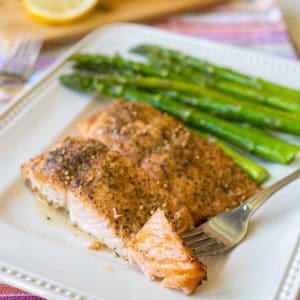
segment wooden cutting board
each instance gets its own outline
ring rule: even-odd
[[[75,23],[64,25],[50,25],[40,23],[28,15],[23,8],[20,0],[0,0],[0,26],[1,34],[10,40],[14,38],[17,34],[24,32],[43,39],[47,45],[65,42],[76,39],[82,36],[93,29],[104,24],[116,22],[141,21],[148,21],[158,19],[162,17],[184,11],[202,8],[225,1],[219,0],[100,0],[103,4],[107,6],[109,10],[103,11],[103,9],[97,8],[87,16]]]

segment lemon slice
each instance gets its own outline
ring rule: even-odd
[[[94,8],[98,1],[99,0],[23,0],[23,3],[28,13],[39,20],[44,22],[57,24],[66,23],[73,21],[86,14],[92,9]]]

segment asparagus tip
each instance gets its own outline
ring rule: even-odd
[[[255,179],[258,184],[262,184],[264,182],[269,179],[270,175],[270,174],[266,169],[262,169],[258,177]]]
[[[140,54],[147,54],[149,51],[153,46],[149,44],[141,44],[139,45],[134,47],[129,50],[131,53]]]

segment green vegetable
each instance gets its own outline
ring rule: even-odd
[[[153,54],[148,56],[147,55],[148,60],[159,69],[169,70],[172,74],[171,78],[179,77],[181,80],[204,85],[209,89],[213,89],[232,96],[240,100],[257,103],[268,106],[274,107],[280,109],[297,113],[300,114],[300,102],[286,95],[277,92],[276,94],[267,90],[261,89],[257,90],[257,89],[240,84],[236,82],[232,82],[228,80],[221,79],[215,76],[206,76],[199,72],[199,70],[195,70],[189,67],[182,65],[175,61],[167,60],[158,55]]]
[[[268,170],[252,161],[234,150],[216,138],[208,135],[198,130],[196,130],[192,128],[189,129],[193,131],[193,132],[199,135],[212,141],[216,144],[223,150],[226,155],[232,158],[235,163],[257,183],[260,184],[268,179],[270,175],[268,171]]]
[[[79,70],[90,71],[107,74],[120,74],[128,77],[138,75],[143,75],[173,79],[180,81],[195,83],[199,86],[201,85],[203,90],[205,88],[207,93],[217,90],[230,95],[239,99],[259,103],[265,105],[273,106],[277,108],[293,112],[300,113],[300,101],[296,101],[287,97],[277,97],[262,90],[258,91],[252,88],[246,87],[242,85],[228,81],[218,79],[201,75],[199,72],[181,65],[174,61],[162,59],[159,55],[149,55],[148,58],[152,64],[146,64],[124,59],[118,55],[108,56],[97,54],[75,54],[69,59],[75,62],[75,68]],[[225,96],[220,93],[220,96]]]
[[[198,96],[181,95],[173,91],[170,92],[162,89],[158,91],[167,96],[169,92],[171,97],[176,100],[199,107],[215,114],[219,115],[224,118],[240,121],[245,121],[255,125],[300,135],[300,116],[295,115],[260,105],[242,102],[222,94],[204,86],[198,86]],[[178,72],[177,79],[182,77],[185,80],[192,80],[198,76],[182,68],[172,70],[157,68],[150,65],[139,63],[125,59],[117,55],[113,56],[82,54],[78,54],[71,56],[71,60],[76,62],[75,67],[81,70],[114,75],[122,75],[128,78],[134,78],[137,74],[141,74],[166,78],[167,77],[175,78],[174,73]],[[158,77],[155,84],[151,84],[153,88],[159,87],[160,83]],[[144,81],[141,77],[138,82]]]
[[[131,52],[146,55],[155,55],[159,56],[166,61],[171,61],[176,62],[176,65],[186,66],[202,72],[208,75],[214,76],[223,79],[236,83],[242,84],[242,85],[259,90],[263,90],[272,92],[274,94],[291,97],[297,100],[300,100],[300,91],[290,88],[279,85],[260,78],[252,77],[225,67],[221,67],[203,60],[187,55],[186,55],[181,52],[163,48],[155,45],[151,45],[143,44],[131,49]]]
[[[91,92],[102,93],[114,97],[123,97],[128,100],[145,102],[180,119],[190,126],[207,131],[254,154],[270,160],[286,164],[293,160],[298,150],[295,146],[259,131],[252,130],[249,128],[244,128],[213,116],[208,115],[193,107],[191,107],[168,98],[138,90],[127,86],[133,84],[132,80],[119,76],[101,77],[78,73],[74,73],[69,75],[62,75],[60,78],[61,83],[70,88],[85,92]],[[162,81],[164,86],[169,88],[174,86],[169,86],[170,82]],[[152,82],[150,77],[150,83]]]
[[[110,56],[103,55],[99,54],[86,54],[78,53],[71,56],[69,60],[75,62],[75,68],[79,70],[90,71],[96,72],[105,73],[109,72],[110,74],[117,73],[122,71],[122,74],[134,75],[135,74],[142,74],[152,76],[161,77],[165,78],[171,75],[169,70],[155,67],[148,64],[136,62],[137,61],[127,60],[118,55]]]
[[[174,100],[206,110],[211,113],[226,119],[236,121],[247,122],[256,126],[273,129],[294,134],[300,136],[300,116],[255,104],[241,102],[237,100],[224,96],[223,96],[216,92],[207,90],[206,92],[204,87],[201,95],[195,96],[175,92],[177,91],[157,89],[159,93]]]

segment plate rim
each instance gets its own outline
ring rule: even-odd
[[[42,297],[46,297],[50,299],[70,299],[91,300],[95,300],[96,298],[84,292],[73,289],[61,284],[43,277],[41,275],[33,274],[22,269],[18,267],[7,264],[0,261],[0,278],[2,282],[12,285],[26,291]],[[97,299],[101,300],[102,298],[97,297]]]
[[[300,74],[300,62],[292,62],[286,59],[273,57],[250,50],[235,46],[227,45],[220,45],[217,43],[185,36],[170,32],[166,30],[158,29],[145,25],[139,25],[127,23],[113,23],[115,24],[106,25],[91,32],[79,41],[67,51],[62,56],[36,83],[21,93],[8,107],[0,116],[0,137],[13,123],[18,121],[18,117],[25,113],[27,109],[30,105],[34,105],[34,95],[40,91],[44,85],[51,81],[57,72],[67,63],[66,58],[77,51],[84,47],[96,37],[108,31],[123,27],[136,30],[145,30],[150,32],[164,34],[173,38],[177,38],[181,40],[196,43],[200,41],[208,45],[238,52],[243,53],[243,55],[248,54],[260,64],[264,64],[277,70],[283,69],[286,72],[295,72]],[[74,290],[63,285],[52,281],[37,274],[32,274],[18,267],[5,263],[0,260],[0,277],[1,281],[18,287],[42,296],[49,296],[49,292],[56,299],[94,299],[94,297],[83,292]],[[300,237],[296,244],[285,271],[281,278],[281,282],[275,294],[277,299],[295,299],[297,296],[297,286],[299,286],[300,268]]]

